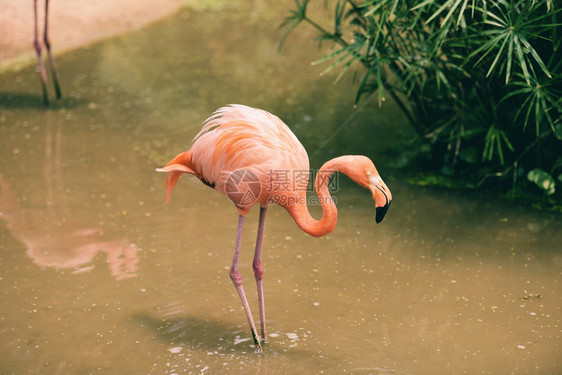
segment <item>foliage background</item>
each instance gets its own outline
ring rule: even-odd
[[[420,184],[460,185],[464,187],[493,189],[512,198],[534,196],[550,203],[560,200],[562,187],[562,55],[560,51],[560,1],[550,0],[534,1],[436,0],[415,1],[401,0],[381,0],[324,2],[323,7],[312,6],[308,0],[295,0],[295,8],[281,25],[286,29],[280,45],[295,28],[305,22],[318,31],[318,42],[331,48],[325,58],[315,62],[326,64],[325,73],[339,66],[338,80],[351,69],[358,86],[356,102],[360,102],[364,96],[376,93],[380,106],[388,94],[399,105],[419,137],[408,146],[417,149],[415,160],[424,173],[413,181]],[[322,11],[330,12],[330,26],[318,20]]]

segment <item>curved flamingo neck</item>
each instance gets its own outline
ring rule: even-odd
[[[315,182],[315,187],[318,197],[318,201],[321,205],[323,212],[322,218],[318,221],[310,215],[306,201],[306,195],[301,196],[296,195],[294,201],[287,205],[285,207],[298,225],[302,230],[311,235],[317,237],[323,236],[331,232],[335,229],[337,221],[337,209],[329,191],[328,186],[329,179],[332,174],[337,171],[341,171],[342,166],[337,157],[325,163],[320,169],[317,174]]]

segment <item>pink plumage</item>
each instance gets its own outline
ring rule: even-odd
[[[169,173],[166,183],[168,200],[181,174],[186,173],[195,175],[204,183],[220,192],[233,202],[239,213],[237,240],[230,275],[240,296],[257,350],[261,352],[261,344],[242,285],[242,279],[238,267],[241,239],[245,216],[254,205],[260,204],[260,216],[253,267],[258,289],[262,341],[266,340],[263,292],[263,269],[261,263],[262,245],[267,207],[271,204],[280,205],[287,210],[301,229],[314,236],[322,236],[333,231],[337,221],[337,210],[327,186],[330,174],[340,171],[362,186],[370,190],[375,201],[377,223],[383,219],[391,203],[392,195],[370,159],[360,155],[348,155],[335,158],[325,163],[316,174],[315,187],[323,212],[322,219],[316,220],[310,214],[306,204],[309,162],[305,149],[286,124],[276,116],[263,110],[252,108],[242,105],[230,105],[219,109],[205,121],[202,130],[195,136],[192,148],[179,154],[164,167],[156,170]]]
[[[257,177],[262,187],[262,192],[254,203],[265,204],[270,197],[267,187],[272,184],[269,180],[277,173],[296,170],[305,171],[308,175],[309,165],[307,153],[302,145],[286,124],[281,121],[278,117],[262,110],[239,105],[232,105],[218,109],[210,118],[206,120],[202,129],[196,136],[191,151],[191,159],[197,175],[206,181],[227,197],[231,196],[227,191],[227,180],[234,171],[246,170],[251,172],[253,177]],[[252,206],[238,204],[234,202],[240,210],[247,213]],[[293,181],[289,179],[290,188],[294,191]],[[307,176],[305,187],[308,180]]]

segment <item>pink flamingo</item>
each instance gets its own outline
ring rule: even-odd
[[[37,54],[43,95],[43,99],[46,106],[49,103],[47,88],[47,75],[42,55],[42,48],[39,39],[37,3],[37,0],[34,0],[34,31],[35,35],[34,40],[34,47]],[[48,6],[49,0],[45,0],[44,36],[43,40],[48,53],[49,63],[55,89],[57,101],[62,96],[55,64],[55,61],[52,55],[50,40],[48,36]]]
[[[262,247],[267,207],[272,203],[284,207],[302,230],[313,236],[324,236],[336,228],[337,210],[329,192],[328,183],[329,177],[336,171],[342,172],[360,185],[371,191],[376,207],[376,223],[381,222],[389,207],[392,199],[391,192],[382,180],[373,163],[368,157],[357,155],[348,155],[335,158],[325,163],[318,172],[315,181],[315,188],[324,214],[319,221],[310,216],[306,202],[306,188],[308,184],[309,161],[305,149],[288,127],[276,116],[262,110],[240,105],[231,105],[219,109],[205,121],[203,128],[196,136],[191,150],[179,154],[164,167],[156,170],[168,173],[166,184],[168,200],[180,176],[185,173],[194,175],[207,185],[217,190],[233,202],[239,212],[238,229],[230,275],[239,295],[248,320],[257,352],[262,352],[261,344],[243,287],[239,266],[240,246],[245,217],[254,204],[260,204],[259,223],[253,265],[253,269],[257,285],[261,330],[261,341],[266,341],[265,315],[263,289]]]

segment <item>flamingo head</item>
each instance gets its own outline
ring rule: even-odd
[[[376,214],[375,219],[377,224],[381,222],[386,214],[389,208],[392,201],[392,196],[390,191],[386,185],[383,181],[378,173],[373,175],[372,171],[370,176],[369,174],[370,183],[369,187],[373,195],[373,199],[375,200],[376,208]]]
[[[392,194],[380,176],[373,162],[367,157],[360,155],[349,155],[339,158],[345,158],[342,162],[339,171],[344,173],[360,185],[370,190],[376,205],[376,214],[375,219],[377,224],[382,221],[388,210],[392,201]]]

